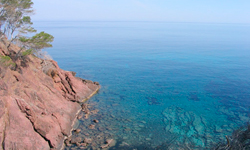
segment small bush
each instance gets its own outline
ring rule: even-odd
[[[7,67],[11,66],[9,67],[14,67],[16,65],[9,56],[0,56],[0,63],[5,66]]]
[[[32,49],[28,49],[30,50],[27,50],[23,52],[22,51],[22,56],[26,56],[32,54],[33,54],[33,50]]]

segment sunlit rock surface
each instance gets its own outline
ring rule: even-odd
[[[17,68],[12,70],[4,65],[0,65],[0,141],[2,144],[1,149],[49,149],[51,148],[60,149],[63,145],[64,138],[70,135],[73,123],[77,114],[81,107],[78,103],[87,99],[95,93],[100,87],[98,83],[78,78],[74,76],[75,72],[65,71],[60,69],[55,61],[44,61],[34,56],[29,56],[23,61],[17,62]],[[0,52],[1,56],[6,54],[3,43],[1,43]],[[17,49],[17,47],[12,46],[11,49]]]

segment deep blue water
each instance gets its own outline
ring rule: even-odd
[[[187,146],[193,149],[206,149],[219,141],[226,142],[225,135],[231,135],[232,131],[244,125],[250,120],[250,25],[242,24],[218,24],[184,23],[144,22],[35,22],[35,27],[40,31],[46,31],[54,36],[53,48],[47,49],[48,53],[54,58],[63,69],[77,72],[77,76],[99,82],[102,87],[98,94],[91,98],[88,103],[95,109],[99,110],[98,114],[92,116],[88,119],[80,121],[78,127],[84,129],[91,123],[90,119],[97,118],[101,121],[90,134],[96,136],[103,133],[104,138],[114,138],[117,142],[114,149],[129,149],[146,147],[149,149],[156,148],[162,145],[174,149]]]

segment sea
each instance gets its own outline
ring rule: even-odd
[[[250,121],[250,24],[190,23],[149,22],[95,21],[34,21],[34,27],[39,31],[44,31],[54,36],[53,48],[44,49],[59,65],[62,69],[76,72],[77,77],[99,82],[101,86],[100,91],[86,102],[91,113],[88,118],[83,117],[76,122],[74,128],[82,130],[79,134],[73,131],[72,136],[93,140],[86,145],[72,144],[64,149],[99,149],[109,138],[114,140],[106,149],[130,150],[153,149],[211,149],[219,143],[226,143],[234,131],[245,127]],[[92,121],[98,119],[98,124]]]

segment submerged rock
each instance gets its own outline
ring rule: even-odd
[[[82,119],[84,115],[83,113],[79,113],[77,117],[78,120]]]
[[[95,119],[96,120],[93,120],[94,123],[98,123],[99,121]]]
[[[81,131],[81,129],[77,129],[73,131],[76,133],[80,133]]]
[[[85,138],[84,140],[84,144],[85,143],[89,144],[92,143],[92,139],[90,138]]]
[[[89,126],[90,129],[95,129],[95,125],[92,124],[90,125]]]
[[[248,124],[247,126],[240,128],[234,131],[230,137],[227,137],[227,136],[223,139],[221,139],[222,142],[213,145],[217,145],[212,149],[221,150],[229,149],[232,150],[238,150],[240,149],[245,150],[249,150],[250,148],[249,139],[250,141],[250,125]],[[227,141],[225,142],[223,141]]]
[[[146,97],[148,105],[159,105],[160,103],[157,98],[153,97]]]
[[[145,126],[141,124],[137,125],[141,128],[144,128]]]
[[[82,142],[82,138],[80,137],[76,137],[72,138],[71,142],[72,144],[81,143]]]
[[[104,145],[101,146],[101,148],[105,148],[114,146],[116,142],[114,139],[107,139]]]
[[[206,124],[204,124],[205,120],[203,117],[199,116],[192,112],[187,112],[183,109],[178,107],[168,107],[170,108],[166,108],[163,112],[164,119],[163,119],[166,125],[165,130],[167,131],[165,132],[170,132],[171,134],[175,134],[179,136],[178,141],[182,143],[186,143],[185,138],[182,137],[186,137],[185,136],[191,139],[190,143],[195,143],[195,145],[202,146],[200,147],[204,146],[205,140],[203,137],[205,137],[206,131],[205,133]]]
[[[220,126],[216,125],[215,126],[215,131],[219,133],[223,132],[222,128]]]
[[[199,96],[198,98],[197,92],[190,92],[189,95],[188,99],[192,101],[200,101]]]

